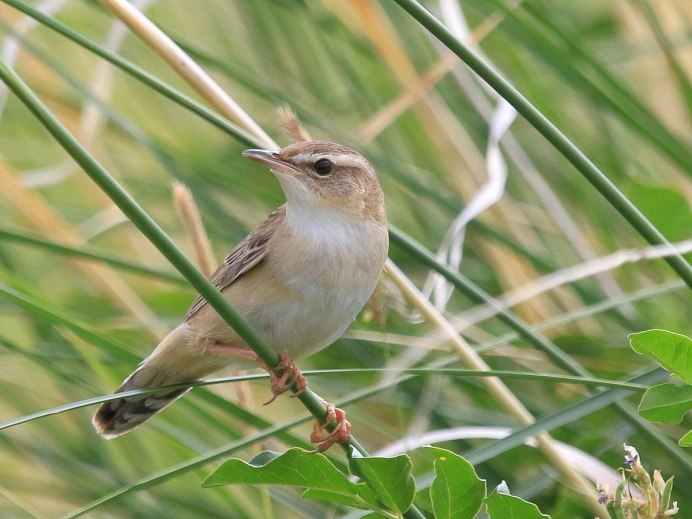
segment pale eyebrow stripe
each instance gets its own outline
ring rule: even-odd
[[[307,162],[315,155],[313,152],[305,153],[305,152],[297,155],[292,158],[296,162]]]
[[[338,165],[346,167],[366,167],[368,163],[364,157],[349,153],[341,153],[333,155],[323,152],[304,152],[293,157],[294,162],[310,162],[315,159],[328,155]]]

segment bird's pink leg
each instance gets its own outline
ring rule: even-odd
[[[274,368],[270,368],[266,365],[262,366],[270,375],[273,397],[263,405],[267,405],[271,403],[279,396],[293,387],[298,388],[293,396],[299,396],[307,388],[308,384],[307,379],[303,376],[294,363],[288,356],[287,352],[283,350],[279,352],[280,361]]]
[[[248,360],[257,361],[258,357],[256,353],[249,348],[235,345],[230,343],[226,343],[219,341],[215,341],[207,346],[206,351],[213,354],[236,357]]]
[[[336,407],[332,404],[325,402],[327,410],[327,418],[325,424],[315,423],[311,437],[311,442],[317,446],[313,452],[318,453],[324,452],[336,443],[348,443],[350,439],[351,424],[346,418],[346,413],[341,409]],[[331,432],[327,432],[326,427],[331,423],[336,423],[336,427]]]
[[[207,346],[206,352],[218,355],[230,356],[255,361],[262,363],[262,367],[268,372],[270,376],[272,392],[274,396],[263,405],[271,404],[276,398],[290,389],[296,386],[297,390],[294,396],[298,396],[306,389],[308,384],[307,380],[300,372],[293,361],[289,358],[287,352],[282,350],[279,354],[280,360],[276,367],[271,368],[262,362],[255,352],[247,347],[237,346],[233,344],[220,341],[215,341]]]

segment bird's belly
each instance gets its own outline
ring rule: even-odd
[[[311,284],[303,285],[300,290],[288,289],[279,293],[269,300],[265,299],[263,306],[247,316],[248,322],[267,342],[272,347],[278,351],[285,350],[292,357],[305,356],[320,350],[329,345],[342,335],[368,300],[375,286],[356,286],[360,283],[336,287],[318,283],[314,279]]]

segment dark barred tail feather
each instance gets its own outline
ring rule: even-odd
[[[204,361],[204,357],[191,347],[189,327],[185,322],[169,333],[150,356],[124,381],[116,393],[134,390],[193,383],[219,368]],[[143,423],[189,391],[191,387],[184,387],[180,389],[163,389],[157,392],[135,396],[127,396],[102,404],[94,416],[92,422],[97,432],[105,438],[110,439],[124,434]]]
[[[102,404],[94,416],[92,422],[97,432],[106,439],[112,439],[124,434],[141,424],[188,392],[192,388],[182,388],[136,396],[125,397]],[[136,382],[139,371],[135,371],[122,385],[116,392],[117,393],[144,388]]]

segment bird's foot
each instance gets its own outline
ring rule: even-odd
[[[313,453],[320,453],[325,451],[337,443],[348,443],[351,437],[350,431],[352,426],[346,418],[346,413],[341,409],[336,407],[332,404],[324,402],[327,409],[327,417],[324,425],[316,421],[313,430],[310,440],[316,447]],[[327,430],[330,424],[337,424],[331,431]]]
[[[287,352],[283,350],[279,352],[280,362],[273,368],[263,365],[264,369],[269,373],[271,381],[271,386],[273,397],[263,405],[267,405],[271,403],[279,396],[294,387],[297,389],[293,396],[298,396],[304,392],[308,385],[307,379],[303,376],[294,363],[288,356]]]

